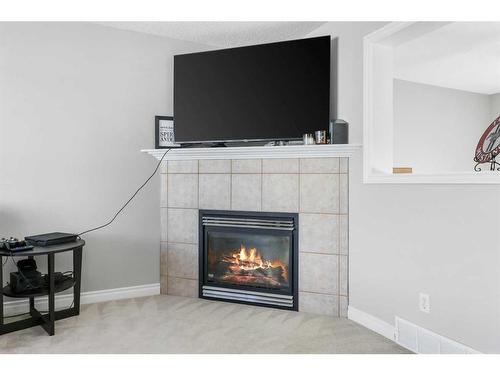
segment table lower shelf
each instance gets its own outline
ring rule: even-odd
[[[53,322],[59,320],[64,319],[70,317],[79,315],[79,309],[75,307],[70,308],[54,312],[54,321],[50,321],[50,315],[47,313],[43,313],[39,312],[36,308],[29,312],[31,316],[25,319],[13,321],[13,322],[1,324],[0,327],[0,335],[36,326],[41,326],[49,335],[53,335]]]
[[[13,298],[23,298],[38,297],[48,295],[49,291],[48,287],[44,287],[36,291],[32,291],[23,293],[15,293],[12,289],[10,285],[6,285],[8,286],[3,287],[2,291],[4,295]],[[75,285],[75,278],[70,278],[55,285],[55,294],[65,290],[69,289]]]

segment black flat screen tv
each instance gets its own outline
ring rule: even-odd
[[[300,139],[304,133],[311,133],[317,130],[327,130],[330,118],[330,36],[312,38],[174,56],[174,112],[175,142],[180,143],[219,142],[250,140],[279,140]]]

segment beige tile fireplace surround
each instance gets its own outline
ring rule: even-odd
[[[346,316],[348,298],[348,158],[340,157],[287,159],[207,160],[171,160],[163,162],[161,178],[161,289],[163,294],[193,297],[198,297],[198,209],[247,211],[288,212],[299,213],[299,310],[334,316]]]

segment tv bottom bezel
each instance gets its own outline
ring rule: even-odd
[[[252,143],[263,142],[294,141],[301,141],[303,138],[264,138],[262,139],[241,139],[219,140],[214,140],[192,141],[180,141],[176,140],[175,143],[182,145],[184,144],[188,145],[199,144],[210,144],[233,143]]]

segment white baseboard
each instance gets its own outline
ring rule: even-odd
[[[160,283],[150,284],[120,288],[86,292],[81,293],[81,304],[88,304],[116,300],[149,296],[158,295],[160,294],[160,286]],[[29,311],[29,303],[27,299],[9,301],[4,303],[4,312],[5,316],[23,313]],[[56,309],[66,308],[70,306],[73,300],[73,293],[68,294],[62,294],[56,295],[55,301]],[[48,308],[48,299],[46,295],[45,297],[36,298],[36,305],[38,309],[45,310]]]
[[[418,354],[481,354],[480,352],[467,346],[402,319],[396,316],[394,326],[386,322],[367,313],[350,306],[348,306],[348,319],[353,321],[381,335]]]
[[[357,323],[387,338],[395,342],[395,330],[393,326],[382,320],[364,312],[348,305],[348,319],[352,320]]]

